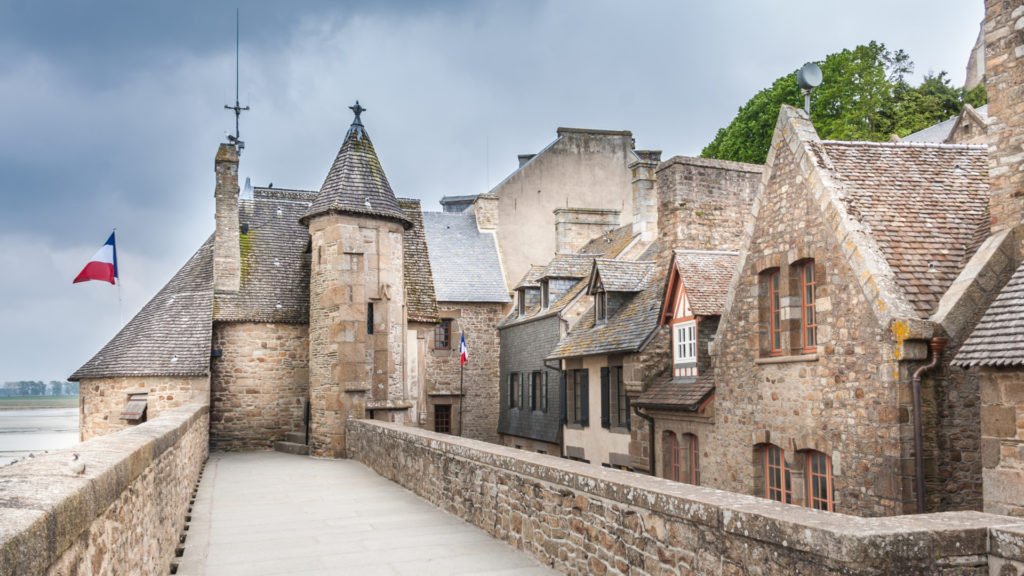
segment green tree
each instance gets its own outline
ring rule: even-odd
[[[829,55],[820,64],[825,81],[813,93],[811,116],[819,135],[824,139],[882,141],[888,140],[892,134],[903,136],[958,114],[965,102],[977,106],[984,103],[984,88],[967,93],[951,86],[945,72],[926,76],[920,86],[912,87],[905,79],[913,70],[913,63],[903,50],[890,51],[882,43],[871,43]],[[714,139],[702,152],[702,156],[753,163],[763,163],[767,155],[780,107],[784,104],[802,107],[803,97],[797,85],[795,71],[778,79],[747,102],[728,126],[719,130]]]

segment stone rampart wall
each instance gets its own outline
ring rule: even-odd
[[[990,567],[998,574],[1024,574],[1024,525],[1017,519],[971,511],[885,518],[863,518],[816,511],[748,496],[674,482],[380,422],[350,421],[348,425],[348,455],[443,509],[462,518],[566,574],[724,574],[741,576],[810,574],[819,575],[988,575]]]
[[[72,449],[48,454],[0,469],[0,574],[24,576],[41,575],[168,575],[189,505],[190,496],[208,455],[208,406],[192,403],[163,411],[159,417],[137,426],[84,442]],[[81,475],[74,474],[67,465],[74,451],[87,466]]]
[[[146,419],[156,419],[166,410],[184,405],[194,401],[205,401],[209,396],[210,378],[206,376],[148,376],[135,377],[83,378],[81,382],[79,432],[82,441],[112,433],[138,424],[119,418],[125,408],[129,394],[143,392],[147,393]]]

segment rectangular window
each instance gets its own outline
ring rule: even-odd
[[[683,477],[683,481],[695,485],[700,485],[699,450],[699,446],[698,437],[693,434],[683,434],[682,438],[683,442],[681,459],[685,459],[684,461],[687,468],[685,475]]]
[[[617,416],[616,425],[620,427],[630,428],[630,402],[626,392],[625,384],[623,381],[623,366],[617,366],[612,368],[612,375],[614,386],[616,391],[617,409]]]
[[[569,388],[567,391],[571,406],[568,415],[568,423],[583,426],[589,426],[588,370],[585,369],[569,370],[567,384]]]
[[[689,364],[696,363],[697,341],[697,326],[695,321],[679,323],[675,325],[673,334],[674,344],[674,362],[677,364]]]
[[[374,304],[370,301],[367,305],[367,334],[374,334]]]
[[[801,289],[802,309],[801,338],[803,351],[812,353],[816,351],[816,322],[815,299],[816,284],[814,272],[814,260],[807,260],[801,268]]]
[[[832,480],[830,457],[823,453],[816,451],[808,451],[806,464],[808,493],[807,503],[809,507],[820,510],[833,511]]]
[[[520,375],[521,374],[514,372],[509,375],[509,408],[516,408],[518,404],[520,391]]]
[[[578,379],[580,373],[578,370],[572,372],[573,376],[573,422],[578,424],[582,422],[582,405],[583,399],[582,390],[582,386]]]
[[[790,503],[789,491],[790,477],[786,466],[783,449],[775,445],[770,444],[765,446],[764,453],[764,473],[765,497],[778,502]]]
[[[540,401],[540,408],[542,412],[547,412],[548,408],[548,372],[546,371],[542,373],[542,385]]]
[[[451,434],[451,405],[435,405],[434,408],[435,417],[434,426],[434,431],[440,433]]]
[[[604,323],[607,319],[607,292],[598,292],[595,296],[595,304],[596,324]]]
[[[532,381],[531,384],[530,407],[531,410],[539,410],[541,405],[541,400],[543,391],[542,388],[543,375],[540,371],[534,371],[531,376]]]
[[[544,309],[548,308],[550,304],[549,299],[549,281],[542,281],[540,285],[541,289],[541,307]]]
[[[517,307],[519,316],[524,316],[526,312],[526,289],[517,290]]]
[[[780,287],[780,274],[778,268],[768,273],[769,301],[769,319],[770,353],[773,355],[781,355],[782,351],[782,341]]]
[[[435,328],[434,349],[439,350],[451,350],[451,336],[452,320],[443,320]]]

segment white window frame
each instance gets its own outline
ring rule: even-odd
[[[696,321],[679,322],[673,325],[673,355],[675,364],[697,363],[697,325]]]

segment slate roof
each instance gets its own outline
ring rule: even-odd
[[[409,321],[430,323],[439,321],[436,303],[434,283],[431,262],[426,239],[420,200],[414,199],[399,198],[398,202],[412,224],[411,228],[405,231],[403,239],[403,267],[407,305],[407,316]]]
[[[212,235],[170,280],[96,355],[69,377],[72,382],[86,378],[96,378],[134,376],[201,376],[209,374],[212,331],[211,313],[213,292],[212,271],[212,250],[213,240]]]
[[[654,271],[654,263],[642,261],[625,261],[597,258],[594,262],[593,267],[606,291],[631,293],[640,292],[646,285],[649,278]]]
[[[1024,263],[1022,263],[988,309],[972,333],[962,346],[953,363],[961,367],[980,366],[1024,366]]]
[[[581,252],[577,253],[556,255],[545,268],[539,279],[548,278],[584,278],[589,276],[592,268],[594,259],[603,255],[600,253]]]
[[[400,206],[388,181],[369,136],[357,115],[351,126],[318,194],[309,209],[302,217],[302,223],[306,224],[315,216],[330,213],[350,213],[375,216],[400,222],[408,229],[412,224]]]
[[[248,225],[248,233],[240,234],[241,256],[240,290],[236,293],[218,293],[215,300],[213,319],[217,321],[249,321],[306,324],[309,317],[309,291],[310,257],[307,253],[310,239],[307,228],[299,223],[299,218],[309,207],[315,196],[314,192],[266,188],[255,188],[252,201],[239,201],[239,226]]]
[[[674,255],[674,265],[679,275],[689,302],[691,310],[695,315],[704,316],[720,315],[724,312],[729,286],[740,255],[736,252],[685,250],[675,250]]]
[[[539,279],[547,266],[540,265],[531,265],[531,267],[520,281],[515,286],[512,290],[517,290],[523,288],[540,288]]]
[[[703,374],[697,378],[673,377],[670,372],[657,379],[641,394],[630,404],[642,408],[656,408],[679,409],[696,411],[700,405],[715,388],[713,374]]]
[[[588,283],[582,280],[589,276],[595,256],[590,255],[583,259],[573,260],[572,266],[580,266],[584,261],[587,267],[585,273],[577,278],[580,280],[544,310],[538,305],[527,310],[525,315],[519,317],[517,309],[513,309],[508,316],[499,323],[499,328],[552,315],[560,312],[573,301],[581,292],[587,288]],[[596,254],[600,257],[611,258],[617,256],[631,244],[637,235],[632,232],[632,225],[624,225],[589,241],[578,253],[583,254]],[[548,266],[532,266],[531,271],[535,268],[539,268],[536,286],[539,288],[539,279],[544,277]],[[530,280],[530,271],[519,284]],[[556,255],[555,260],[562,257]]]
[[[656,274],[649,275],[643,290],[634,296],[603,324],[595,326],[595,316],[593,308],[584,313],[580,321],[559,344],[551,354],[548,359],[575,357],[602,354],[639,351],[657,327],[658,323],[668,263],[664,261],[664,265],[652,264]],[[658,245],[656,241],[640,256],[639,260],[652,261],[658,255]]]
[[[961,115],[957,115],[904,137],[900,140],[907,142],[934,143],[938,144],[946,142],[949,138]],[[974,109],[981,117],[987,119],[988,106],[986,105]]]
[[[478,231],[475,214],[471,211],[463,212],[424,212],[423,218],[435,293],[438,301],[447,302],[486,302],[505,303],[510,300],[493,233]]]
[[[837,180],[842,183],[840,198],[852,216],[866,226],[882,251],[906,297],[923,318],[930,315],[947,289],[988,234],[988,168],[986,146],[823,141],[821,145],[834,166]]]

